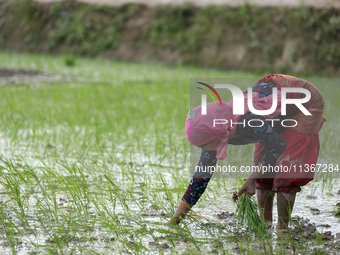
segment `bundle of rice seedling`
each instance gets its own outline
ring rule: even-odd
[[[253,233],[258,237],[262,239],[267,233],[266,232],[266,225],[264,219],[260,217],[259,213],[259,209],[258,205],[254,200],[249,194],[246,190],[236,201],[237,205],[236,211],[234,216],[234,220],[238,221],[239,226],[247,225],[250,234]]]

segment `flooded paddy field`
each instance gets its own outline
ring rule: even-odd
[[[249,235],[246,228],[238,228],[233,216],[236,207],[232,200],[232,194],[242,186],[242,179],[214,178],[192,213],[179,228],[171,228],[165,225],[175,210],[191,178],[189,170],[189,145],[184,130],[184,123],[189,107],[189,79],[193,77],[217,78],[221,77],[262,78],[257,74],[221,71],[184,67],[168,67],[155,64],[137,64],[91,59],[75,59],[74,65],[68,66],[64,56],[25,55],[10,53],[0,53],[0,122],[0,254],[209,254],[338,254],[340,250],[340,220],[335,215],[339,210],[337,204],[340,200],[340,183],[337,179],[320,176],[302,189],[297,198],[292,216],[292,222],[288,233],[277,233],[274,228],[268,230],[268,236],[260,241]],[[331,82],[316,84],[326,99],[325,117],[327,121],[320,133],[321,145],[319,163],[339,164],[339,131],[340,87]],[[227,161],[252,163],[253,146],[230,147]],[[274,225],[278,219],[275,213]]]

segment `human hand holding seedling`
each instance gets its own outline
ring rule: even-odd
[[[253,234],[253,233],[261,239],[266,235],[266,225],[264,220],[259,214],[259,208],[254,199],[250,196],[248,191],[242,191],[242,192],[237,201],[233,200],[237,203],[237,207],[235,212],[234,219],[238,222],[239,226],[240,227],[244,225],[248,227],[249,233],[249,234]]]
[[[255,194],[255,181],[257,180],[250,178],[248,178],[243,185],[239,191],[238,190],[237,196],[241,196],[245,190],[246,191],[251,195],[251,196]]]
[[[240,190],[238,191],[237,196],[241,196],[244,191],[247,191],[251,196],[255,194],[255,183],[258,178],[263,178],[267,176],[268,176],[269,172],[263,172],[262,169],[262,164],[260,163],[255,170],[248,178],[245,182]]]

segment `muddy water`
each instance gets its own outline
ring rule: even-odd
[[[298,215],[299,217],[308,218],[310,222],[315,224],[320,232],[331,231],[333,235],[340,232],[340,227],[339,220],[330,213],[333,209],[339,198],[337,195],[331,195],[326,192],[322,192],[319,186],[315,191],[313,187],[306,186],[298,196],[293,216]],[[201,216],[199,220],[202,224],[214,224],[223,227],[222,233],[226,236],[229,235],[228,225],[232,220],[232,216],[221,220],[219,216],[227,211],[231,212],[235,212],[235,204],[230,200],[230,195],[236,188],[236,184],[231,179],[230,186],[225,190],[221,190],[221,195],[216,199],[219,203],[214,202],[200,203],[195,207],[196,213]],[[106,232],[102,230],[100,225],[98,225],[90,236],[97,238],[97,242],[81,241],[82,235],[74,232],[70,241],[69,247],[65,248],[64,252],[69,252],[73,249],[77,249],[78,246],[91,248],[99,252],[107,252],[108,245],[106,241],[107,237]],[[157,210],[148,205],[146,201],[147,211],[140,214],[143,224],[152,228],[154,223],[161,222],[165,222],[166,217],[164,217],[167,212]],[[22,239],[24,243],[18,254],[24,254],[31,250],[29,243],[33,242],[37,245],[47,246],[51,241],[42,230],[41,234],[37,236],[29,235]],[[161,233],[154,235],[162,241],[156,243],[149,237],[143,238],[142,242],[145,246],[150,248],[149,254],[157,254],[157,248],[160,244],[166,251],[169,243]],[[209,238],[209,234],[203,230],[200,224],[192,224],[189,227],[193,237],[200,239]],[[177,248],[179,252],[188,251],[188,249],[195,251],[194,246],[183,241],[178,243]],[[141,224],[136,224],[122,217],[121,220],[126,227],[132,230],[141,228]],[[64,206],[70,205],[68,201],[64,201],[68,194],[59,194],[56,199]],[[225,243],[224,248],[229,250],[237,255],[236,245]],[[118,204],[114,209],[117,214],[125,214],[125,209],[123,205]],[[217,244],[212,243],[203,247],[207,251],[213,251]],[[314,215],[310,208],[317,208],[321,211],[319,215]],[[141,209],[130,203],[130,208],[138,213]],[[4,253],[11,253],[10,247],[4,247]],[[96,216],[96,211],[90,208],[89,214]],[[340,187],[339,183],[334,183],[333,191]],[[166,229],[169,227],[156,225],[154,227],[160,229]],[[171,183],[171,177],[164,174],[167,181]],[[32,198],[29,203],[33,205],[38,202]],[[40,227],[36,221],[32,221],[32,226],[34,223],[39,230]],[[2,193],[2,200],[6,201],[6,195]],[[277,220],[277,215],[274,213],[274,224]],[[107,201],[109,208],[113,209],[108,199]],[[115,244],[111,244],[116,249],[120,247]],[[315,197],[306,197],[310,194],[314,194]],[[157,169],[161,172],[165,169]],[[134,192],[138,194],[138,188]],[[143,193],[139,196],[143,199]],[[91,176],[90,178],[88,182],[91,183]],[[32,211],[32,218],[35,216]],[[204,218],[208,219],[210,223],[206,220]],[[6,245],[5,241],[2,245]]]
[[[334,180],[331,187],[322,190],[322,181],[315,181],[303,188],[302,192],[298,194],[292,216],[308,219],[310,223],[315,224],[319,232],[331,231],[334,236],[340,232],[340,221],[330,212],[335,209],[334,205],[340,201],[340,195],[336,195],[340,187],[339,181]],[[221,235],[228,236],[233,216],[222,219],[219,215],[226,215],[226,212],[234,212],[236,207],[231,198],[231,194],[238,188],[236,179],[229,179],[225,188],[219,188],[214,198],[211,191],[215,186],[217,180],[212,180],[207,190],[208,195],[212,200],[200,201],[194,208],[199,217],[198,223],[190,224],[189,229],[193,237],[200,239],[209,238],[209,233],[201,227],[212,223],[222,227]],[[161,173],[170,188],[174,190],[174,197],[177,193],[176,188],[178,184],[174,182],[171,163],[163,160],[162,167],[151,164],[160,165],[157,157],[147,157],[142,153],[136,153],[133,157],[133,164],[140,164],[138,176],[142,178],[148,176],[152,179],[153,173],[147,170],[151,168],[156,172]],[[72,233],[73,238],[69,237],[69,247],[64,247],[64,252],[68,252],[79,247],[93,249],[99,252],[106,252],[112,248],[119,249],[121,245],[106,241],[110,238],[100,225],[96,225],[95,230],[88,236],[97,238],[97,242],[90,242],[82,239],[82,234]],[[121,221],[129,230],[140,229],[143,225],[166,230],[168,226],[160,226],[156,224],[168,220],[167,211],[155,210],[146,199],[145,204],[146,211],[140,212],[140,208],[132,203],[129,208],[139,214],[142,220],[137,224],[130,221],[122,216]],[[45,246],[52,242],[42,228],[34,218],[36,213],[34,207],[41,195],[36,193],[36,197],[31,197],[29,203],[33,207],[28,214],[32,218],[31,223],[41,230],[38,236],[28,235],[21,239],[23,243],[18,245],[19,254],[25,254],[29,251],[34,250],[31,242],[37,245]],[[35,159],[36,151],[32,152],[23,144],[19,145],[22,149],[14,148],[10,140],[3,135],[0,141],[1,148],[0,153],[7,158],[11,158],[15,155],[26,157],[28,164],[36,169],[37,174],[44,170],[41,161]],[[149,236],[142,239],[143,246],[151,248],[149,254],[157,254],[158,245],[164,246],[165,252],[169,243],[162,233],[154,234],[162,241],[155,243]],[[109,168],[115,172],[117,183],[123,186],[131,184],[131,180],[127,180],[119,166],[112,164]],[[188,249],[195,251],[194,246],[183,241],[179,241],[176,248],[180,253],[185,252],[189,253]],[[117,204],[114,209],[108,197],[105,202],[111,210],[115,211],[119,215],[126,213],[126,208],[121,204]],[[56,198],[60,206],[73,206],[67,199],[67,194],[59,193]],[[11,250],[6,241],[0,240],[3,253],[11,255]],[[227,242],[222,245],[233,253],[237,254],[236,245]],[[141,199],[145,199],[145,195],[135,184],[134,194]],[[87,181],[94,192],[96,189],[96,184],[93,176],[89,176]],[[187,173],[186,164],[182,164],[180,172],[184,176],[188,176],[188,184],[190,179]],[[212,252],[217,243],[203,245],[205,250]],[[6,201],[8,195],[0,187],[1,201]],[[156,191],[160,196],[167,197],[161,189]],[[93,208],[87,212],[91,215],[96,216],[96,212]],[[277,221],[277,214],[274,210],[274,226]],[[76,162],[76,159],[68,158],[68,162]],[[54,164],[50,166],[59,171]],[[160,188],[162,183],[158,180]],[[157,186],[156,180],[153,185]]]
[[[323,185],[323,179],[320,178],[313,181],[303,187],[301,192],[297,193],[294,207],[292,217],[297,216],[309,219],[311,223],[314,223],[318,231],[322,232],[331,230],[332,234],[340,233],[340,217],[335,217],[333,212],[337,209],[335,205],[340,202],[340,180],[338,179],[328,180]],[[238,190],[239,182],[235,179],[227,179],[227,188],[217,188],[212,196],[210,189],[214,189],[212,187],[216,181],[213,178],[210,182],[206,191],[212,199],[207,201],[199,201],[194,209],[197,214],[213,222],[221,223],[225,222],[225,220],[220,220],[216,215],[226,212],[235,212],[236,205],[231,198],[233,192]],[[174,183],[171,174],[165,168],[159,168],[158,171],[162,172],[170,187],[176,187],[176,183]],[[273,220],[273,225],[277,224],[277,218],[276,197],[274,201]],[[186,170],[185,169],[181,171],[184,174]],[[190,178],[188,178],[188,183],[189,185]]]
[[[319,232],[331,231],[335,235],[336,233],[340,233],[340,221],[338,217],[335,217],[333,212],[335,209],[334,205],[340,201],[340,197],[337,195],[330,194],[326,192],[321,192],[321,188],[316,191],[321,193],[312,199],[309,195],[306,195],[310,188],[308,185],[304,190],[304,191],[298,194],[297,196],[292,215],[292,217],[297,216],[305,218],[310,220],[310,222],[315,224]],[[235,212],[236,206],[231,200],[226,198],[226,196],[221,196],[221,201],[219,205],[213,205],[209,203],[205,205],[200,205],[195,208],[196,213],[212,222],[221,223],[226,221],[218,219],[217,215],[226,212]],[[274,204],[273,226],[277,223],[276,201],[275,200]],[[340,187],[339,183],[335,186]]]
[[[340,189],[340,185],[338,181],[336,181],[331,192],[327,191],[322,192],[322,188],[320,187],[317,188],[313,197],[307,194],[311,194],[312,186],[310,185],[304,188],[302,192],[298,195],[298,199],[295,206],[293,216],[297,215],[308,218],[311,222],[315,223],[320,230],[323,229],[329,231],[329,229],[333,233],[340,233],[340,223],[339,218],[335,217],[333,212],[336,209],[334,205],[340,202],[340,196],[336,192]],[[330,227],[324,227],[320,225],[330,225]]]
[[[340,233],[340,218],[334,216],[332,212],[336,209],[335,205],[340,201],[340,195],[336,194],[339,189],[340,191],[340,184],[337,180],[333,182],[333,188],[331,192],[327,190],[322,191],[321,182],[316,182],[313,184],[320,184],[316,189],[312,185],[308,185],[303,188],[302,192],[298,193],[294,207],[292,217],[297,216],[309,219],[311,222],[316,224],[318,231],[322,232],[325,231],[332,231],[332,234]],[[221,195],[219,205],[213,205],[208,203],[207,205],[199,205],[198,208],[195,208],[198,214],[214,222],[223,222],[223,220],[218,220],[216,215],[226,211],[234,212],[236,208],[235,204],[225,195]],[[274,226],[277,221],[276,201],[275,202],[273,220]],[[231,192],[237,189],[231,186],[227,192],[233,193]]]
[[[339,242],[338,236],[340,235],[340,218],[334,216],[335,205],[340,201],[340,195],[337,194],[340,189],[340,182],[334,179],[331,186],[326,186],[322,189],[322,180],[316,180],[305,186],[297,196],[292,216],[293,222],[300,221],[300,225],[305,224],[302,228],[304,229],[304,233],[308,232],[308,228],[312,229],[315,227],[318,233],[327,233],[331,238],[335,238],[336,242]],[[230,235],[230,230],[235,231],[236,229],[233,223],[233,213],[237,207],[231,198],[232,193],[238,188],[237,180],[231,179],[227,181],[227,188],[222,188],[212,196],[210,189],[214,186],[214,180],[211,181],[207,190],[208,195],[212,200],[200,201],[194,208],[198,221],[207,226],[213,224],[222,228],[222,232],[226,236]],[[193,224],[189,228],[193,236],[198,239],[210,238],[207,232],[203,230],[201,225]],[[225,249],[227,249],[234,254],[238,254],[236,244],[223,244]],[[151,222],[156,221],[164,221],[164,218],[150,215],[143,219]],[[158,170],[164,172],[164,176],[170,185],[172,182],[172,178],[163,168]],[[274,228],[277,222],[276,199],[274,202],[274,215],[273,224]],[[213,244],[204,247],[213,251]],[[287,254],[293,253],[288,244]],[[296,225],[294,222],[289,228],[294,229]],[[308,234],[315,233],[311,229]],[[276,235],[274,230],[274,239],[275,241]],[[273,247],[277,244],[274,240]],[[187,218],[186,223],[190,222]],[[255,243],[253,247],[257,247]],[[172,184],[176,187],[175,183]]]
[[[35,84],[35,86],[45,83],[50,83],[62,81],[71,82],[97,82],[97,80],[90,80],[86,78],[82,77],[73,77],[64,75],[60,75],[28,70],[24,70],[2,69],[0,68],[0,85],[4,86],[5,85],[13,85],[11,84],[22,85]]]

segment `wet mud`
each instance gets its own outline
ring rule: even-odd
[[[74,77],[41,72],[33,70],[23,70],[25,69],[18,70],[14,69],[0,68],[0,85],[9,85],[13,84],[20,85],[18,84],[27,85],[31,84],[38,85],[41,83],[48,83],[61,81],[74,82],[89,82],[89,80],[85,78],[81,77]]]
[[[142,182],[135,183],[133,191],[127,186],[126,190],[133,192],[135,201],[126,196],[126,204],[118,202],[113,205],[113,201],[109,196],[110,189],[101,189],[98,193],[98,181],[103,182],[103,176],[98,173],[71,174],[58,168],[59,177],[65,183],[76,183],[81,189],[86,186],[87,194],[97,194],[101,204],[107,206],[108,211],[96,208],[92,203],[81,198],[79,201],[66,192],[58,182],[50,184],[53,189],[58,191],[54,201],[57,206],[49,208],[36,205],[44,197],[36,190],[30,195],[29,206],[25,215],[30,229],[24,229],[21,222],[13,211],[14,205],[9,203],[2,204],[4,221],[12,221],[23,234],[23,239],[17,239],[15,233],[13,239],[0,239],[0,249],[5,254],[11,254],[11,246],[15,245],[20,254],[26,254],[34,249],[31,243],[40,245],[40,250],[50,247],[62,246],[65,254],[70,254],[74,250],[95,251],[99,253],[110,254],[114,252],[132,254],[142,246],[150,250],[148,254],[173,253],[175,248],[179,254],[206,253],[214,253],[221,254],[221,250],[228,254],[244,254],[244,247],[248,246],[262,254],[268,254],[268,249],[278,253],[284,249],[286,254],[293,254],[294,249],[301,254],[325,253],[330,254],[339,254],[340,232],[340,226],[339,219],[330,211],[335,209],[340,196],[330,190],[322,192],[320,187],[304,187],[304,191],[298,194],[292,217],[292,222],[287,233],[279,233],[274,229],[278,218],[275,214],[273,225],[268,231],[268,241],[270,245],[270,249],[250,234],[245,225],[240,229],[234,219],[235,205],[233,201],[233,192],[239,187],[233,182],[227,179],[227,185],[216,194],[216,199],[204,200],[195,207],[195,212],[184,220],[186,224],[177,229],[172,230],[165,224],[171,216],[169,207],[165,207],[160,203],[154,203],[151,197],[157,194],[163,198],[159,201],[164,201],[169,194],[178,194],[177,185],[170,186],[166,190],[156,185],[147,190],[147,185]],[[44,170],[37,161],[27,162],[13,161],[13,173],[22,173],[22,170],[31,167],[37,170],[37,174]],[[153,171],[162,173],[167,183],[171,184],[175,181],[168,172],[168,168],[155,166]],[[111,220],[116,218],[122,232],[117,237],[109,231],[115,228]],[[121,173],[117,170],[115,174],[116,182],[123,186],[129,183],[127,179],[122,178]],[[54,223],[55,219],[71,221],[72,230],[64,230],[64,222]],[[10,194],[6,189],[0,188],[2,202],[8,201]],[[192,242],[203,242],[199,252]],[[143,167],[148,168],[148,161],[140,158],[139,162],[144,162]],[[64,217],[54,218],[53,210],[58,210],[58,214]],[[335,182],[332,189],[337,191],[340,184]],[[315,197],[312,201],[307,197],[309,193]],[[28,187],[24,183],[20,186],[24,190]],[[107,212],[114,212],[111,219]],[[51,189],[46,189],[49,197]],[[143,172],[145,176],[153,173]],[[84,203],[80,210],[80,201]],[[5,229],[0,229],[5,235]],[[48,205],[54,204],[49,200]],[[135,233],[144,233],[141,236]],[[215,180],[211,180],[213,186]],[[82,220],[76,220],[79,216]],[[38,236],[33,235],[38,232]]]
[[[274,226],[268,227],[267,232],[268,236],[266,237],[272,242],[271,244],[274,251],[285,249],[286,254],[293,254],[293,250],[299,248],[304,247],[306,254],[340,254],[340,233],[335,233],[326,229],[332,226],[328,224],[316,224],[307,218],[298,216],[292,216],[291,223],[287,231],[277,231]],[[234,219],[234,213],[226,211],[215,215],[216,218],[221,220],[225,223],[203,223],[204,226],[208,228],[218,227],[221,229],[232,229],[232,236],[237,240],[236,243],[240,242],[243,243],[249,242],[252,247],[261,254],[267,254],[268,250],[259,244],[254,236],[250,235],[247,228],[245,227],[239,230]],[[232,250],[233,250],[235,254],[242,254],[241,249],[237,244]]]
[[[0,69],[0,76],[1,78],[5,77],[22,76],[22,75],[29,76],[43,75],[44,73],[33,70],[23,70],[5,69]]]

